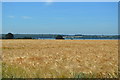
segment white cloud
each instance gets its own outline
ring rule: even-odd
[[[10,18],[15,18],[15,16],[7,16]]]
[[[51,0],[46,0],[45,3],[46,1],[45,5],[50,5],[55,1]]]
[[[27,16],[20,16],[24,19],[31,19],[33,17]]]

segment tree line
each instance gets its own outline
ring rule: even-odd
[[[34,39],[31,37],[29,37],[17,38],[14,37],[14,35],[15,34],[9,33],[5,35],[6,36],[1,38],[4,39]],[[58,35],[54,38],[59,39],[64,39],[62,35]]]
[[[120,35],[79,35],[81,34],[77,35],[79,34],[75,35],[65,35],[61,34],[63,35],[55,34],[15,34],[9,33],[7,34],[2,34],[2,37],[0,34],[0,39],[39,39],[39,38],[43,39],[48,38],[61,39],[72,39],[70,40],[75,39],[120,39]]]

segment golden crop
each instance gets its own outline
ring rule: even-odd
[[[3,77],[6,78],[14,77],[17,78],[64,78],[87,77],[100,78],[104,78],[108,77],[110,78],[114,77],[118,77],[118,40],[2,40],[2,45],[3,43],[2,49],[3,67],[2,71],[3,73]]]

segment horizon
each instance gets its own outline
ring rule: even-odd
[[[74,2],[54,2],[47,4],[49,3],[43,2],[37,2],[39,3],[33,2],[20,2],[22,3],[16,2],[4,2],[3,4],[2,2],[2,6],[3,12],[2,10],[3,18],[3,28],[2,33],[5,34],[9,32],[13,33],[14,34],[22,33],[22,34],[26,33],[27,34],[77,34],[96,35],[114,35],[118,34],[118,3],[116,2]]]
[[[13,34],[17,35],[15,34],[25,35],[23,34],[27,35],[26,34],[30,35],[28,34],[32,35],[30,34],[37,35],[41,34],[40,35],[42,34],[43,35],[92,35],[90,36],[95,35],[97,36],[98,35],[108,36],[111,35],[111,36],[116,35],[120,35],[120,34],[61,34],[57,33],[58,34],[54,33],[11,33]],[[9,34],[7,33],[1,33],[4,34]],[[9,33],[10,33],[10,32],[9,31]]]

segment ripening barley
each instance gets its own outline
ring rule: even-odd
[[[36,77],[43,78],[73,78],[76,76],[74,75],[79,75],[79,73],[83,73],[87,75],[91,75],[93,74],[95,75],[92,77],[103,78],[109,77],[108,78],[116,77],[119,75],[115,73],[118,73],[118,41],[116,40],[3,40],[3,56],[2,54],[3,62],[5,64],[4,74],[7,74],[8,76],[3,75],[5,76],[2,77],[8,78],[6,77],[11,76],[12,71],[14,70],[15,71],[13,75],[18,75],[22,77],[29,78],[38,78]],[[10,66],[16,66],[19,68],[12,67]],[[23,74],[20,72],[23,71]],[[11,73],[10,71],[11,69]]]

